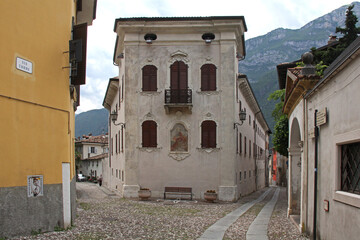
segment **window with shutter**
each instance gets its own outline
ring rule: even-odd
[[[121,152],[125,151],[124,150],[124,137],[123,139],[124,129],[122,125],[121,130]]]
[[[247,139],[248,138],[244,137],[244,152],[245,156],[247,152]]]
[[[216,148],[216,123],[213,121],[208,120],[203,122],[202,121],[201,130],[201,147],[204,148]]]
[[[201,68],[201,91],[216,91],[216,69],[215,65],[211,64],[204,64]]]
[[[118,153],[118,136],[116,133],[115,138],[115,152]]]
[[[180,61],[175,61],[170,67],[170,89],[170,102],[173,103],[187,103],[187,98],[188,98],[187,94],[188,86],[188,67],[184,62]]]
[[[143,70],[142,79],[142,90],[145,91],[157,91],[157,69],[155,66],[151,65],[147,65],[143,67],[142,72]]]
[[[149,121],[144,121],[142,125],[142,147],[157,147],[157,125],[155,121],[147,120]]]
[[[242,153],[242,135],[240,132],[239,141],[239,152]]]

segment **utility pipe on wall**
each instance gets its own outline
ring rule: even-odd
[[[317,125],[317,114],[318,110],[316,109],[315,108],[314,118],[314,122],[315,128],[314,126],[315,140],[315,150],[314,169],[314,204],[313,223],[313,240],[316,240],[316,231],[317,213],[317,180],[318,162],[318,143],[319,133],[319,129]]]

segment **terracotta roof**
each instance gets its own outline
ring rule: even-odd
[[[99,143],[108,144],[108,135],[106,135],[102,134],[104,135],[93,136],[89,136],[83,135],[82,139],[80,140],[75,141],[78,143],[80,142],[83,143]]]
[[[94,156],[88,158],[82,159],[80,160],[97,160],[108,157],[108,153],[104,153]]]

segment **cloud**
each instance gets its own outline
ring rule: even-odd
[[[182,16],[244,16],[248,31],[245,35],[245,39],[263,35],[279,27],[295,29],[301,27],[307,23],[337,8],[351,3],[351,1],[345,0],[338,0],[334,1],[324,0],[253,0],[249,1],[241,0],[223,0],[219,1],[205,0],[184,0],[180,1],[160,0],[102,0],[97,2],[97,9],[96,18],[93,22],[93,25],[88,27],[87,64],[87,84],[81,87],[81,104],[76,113],[102,107],[102,103],[108,82],[109,78],[117,76],[119,70],[113,64],[113,53],[116,39],[116,35],[113,30],[114,26],[114,22],[116,18],[141,17],[159,17]]]

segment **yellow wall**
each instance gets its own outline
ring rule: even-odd
[[[0,94],[0,160],[1,164],[0,171],[0,187],[26,186],[27,175],[40,174],[44,176],[44,184],[54,184],[62,182],[61,162],[72,162],[71,178],[74,176],[74,113],[69,91],[69,70],[62,68],[69,65],[68,60],[69,54],[63,52],[68,51],[71,34],[72,15],[74,17],[75,4],[74,0],[61,0],[57,1],[41,0],[0,0],[0,7],[1,11],[0,18],[0,46],[1,58],[0,71],[1,75]],[[16,69],[16,57],[21,57],[33,63],[33,73],[29,74]]]

